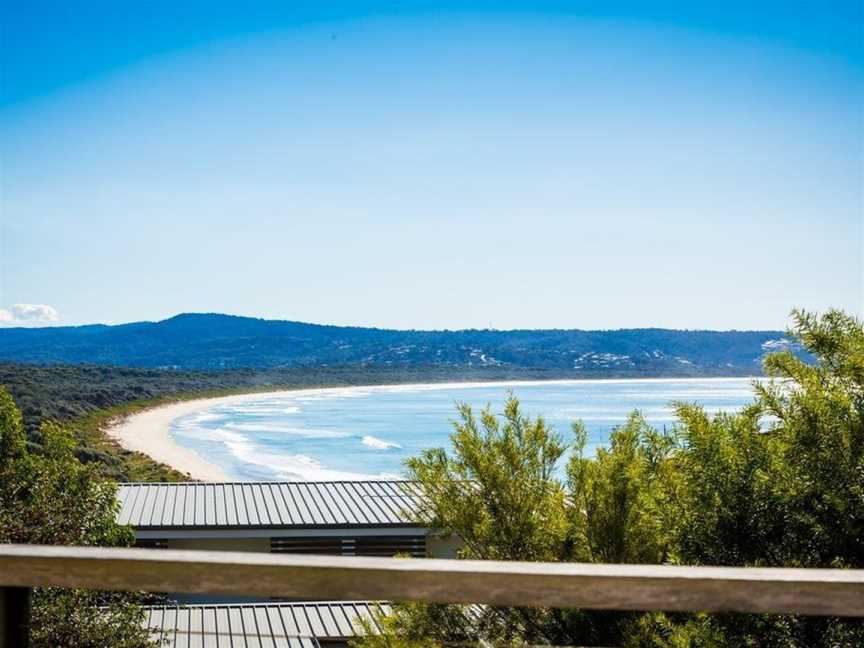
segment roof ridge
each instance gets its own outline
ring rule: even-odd
[[[161,610],[174,609],[218,608],[235,607],[289,607],[308,606],[359,605],[391,605],[390,601],[383,600],[379,601],[367,600],[360,601],[344,600],[328,601],[286,601],[262,602],[207,603],[181,604],[183,603],[159,605],[142,605],[141,607],[146,610],[163,609]]]
[[[417,483],[417,480],[402,478],[397,479],[351,480],[299,480],[295,481],[287,480],[262,480],[248,481],[238,480],[216,481],[190,481],[168,482],[149,482],[145,481],[125,482],[119,483],[117,487],[142,486],[191,486],[224,485],[264,485],[285,484],[289,485],[296,484],[332,484],[349,483],[353,484],[374,483]]]

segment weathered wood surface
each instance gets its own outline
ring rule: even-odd
[[[367,600],[419,600],[437,602],[471,602],[497,605],[575,607],[616,610],[718,611],[794,613],[811,615],[864,616],[864,570],[778,569],[617,565],[344,557],[171,550],[121,549],[22,545],[0,545],[0,586],[48,586],[287,597],[308,599]]]

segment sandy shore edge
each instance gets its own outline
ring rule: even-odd
[[[602,382],[606,383],[644,381],[659,382],[741,380],[737,378],[673,378],[511,381],[429,383],[294,389],[286,390],[254,392],[182,401],[155,406],[117,421],[106,428],[107,435],[118,442],[123,448],[142,453],[181,472],[189,474],[191,478],[203,481],[227,481],[231,479],[220,467],[205,460],[194,451],[179,444],[170,436],[172,422],[179,417],[195,413],[217,405],[232,404],[276,397],[287,397],[299,395],[332,395],[361,392],[421,391],[443,389],[467,389],[475,387],[516,387],[526,385],[553,384],[576,384],[590,382]]]

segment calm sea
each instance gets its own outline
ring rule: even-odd
[[[621,424],[632,409],[640,409],[648,420],[659,427],[673,424],[672,401],[700,402],[708,411],[731,410],[753,400],[750,379],[684,379],[680,380],[638,380],[584,381],[483,385],[410,386],[337,389],[316,393],[274,396],[254,396],[241,403],[217,405],[174,420],[171,433],[175,440],[223,469],[231,477],[239,480],[278,479],[300,480],[364,478],[402,475],[404,460],[429,447],[448,446],[457,402],[466,402],[478,408],[488,405],[500,413],[507,389],[512,389],[529,415],[543,415],[565,439],[569,436],[573,420],[581,419],[590,433],[590,451],[607,441],[611,429]]]

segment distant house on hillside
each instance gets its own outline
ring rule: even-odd
[[[416,512],[421,495],[417,484],[408,481],[382,480],[377,481],[174,483],[135,483],[121,485],[118,494],[121,505],[118,522],[132,526],[138,546],[160,548],[367,556],[388,556],[407,554],[416,557],[454,557],[459,543],[453,538],[438,538],[416,522]]]

